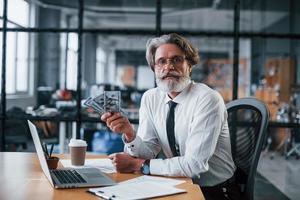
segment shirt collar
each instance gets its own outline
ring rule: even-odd
[[[190,81],[190,82],[183,91],[178,94],[174,99],[173,98],[172,100],[166,92],[164,102],[166,105],[169,101],[173,101],[177,103],[178,104],[182,103],[184,100],[186,96],[186,95],[189,91],[193,83],[193,81]]]

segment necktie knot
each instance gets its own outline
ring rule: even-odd
[[[176,107],[177,103],[173,101],[169,101],[168,104],[170,109],[174,109]]]

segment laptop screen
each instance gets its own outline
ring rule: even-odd
[[[36,127],[33,123],[28,120],[27,120],[30,130],[30,132],[32,136],[34,144],[38,157],[40,164],[44,173],[51,184],[54,188],[54,185],[52,179],[50,175],[50,172],[46,161],[42,147],[38,133]]]

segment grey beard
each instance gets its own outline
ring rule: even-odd
[[[178,81],[174,80],[163,80],[160,78],[156,78],[156,83],[159,89],[166,93],[173,92],[180,92],[184,90],[188,85],[191,82],[190,77],[180,77]]]

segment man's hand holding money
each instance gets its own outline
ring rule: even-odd
[[[120,91],[104,91],[104,93],[99,95],[95,97],[90,97],[84,102],[84,106],[89,107],[91,108],[101,116],[101,120],[105,122],[108,127],[114,132],[116,133],[120,133],[124,134],[126,142],[131,142],[135,137],[135,133],[125,113],[121,108],[121,95]]]
[[[108,127],[114,132],[119,133],[123,133],[125,137],[126,142],[131,142],[135,137],[135,133],[133,128],[127,117],[122,115],[120,112],[106,112],[101,116],[101,120],[105,122]]]

